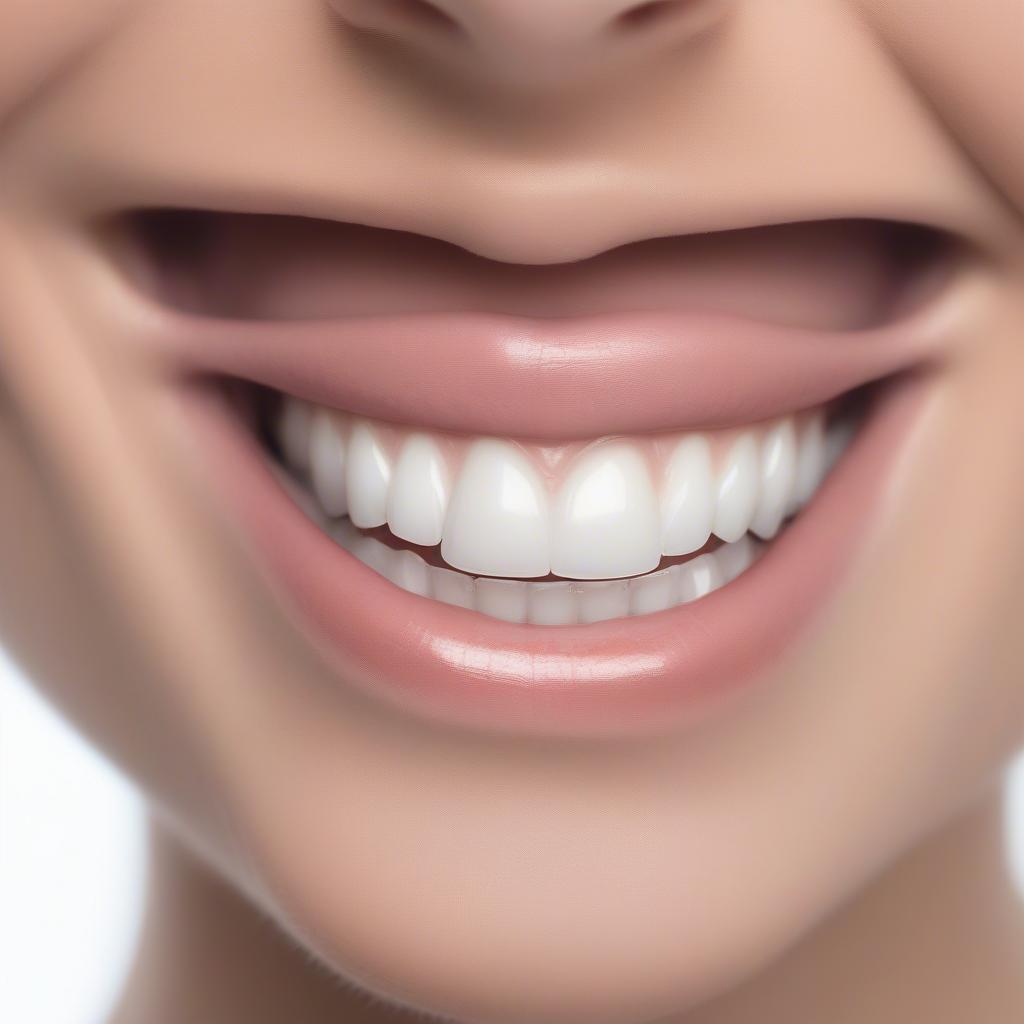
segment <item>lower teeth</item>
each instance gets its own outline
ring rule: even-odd
[[[687,561],[635,578],[600,581],[528,581],[474,576],[429,564],[413,551],[395,549],[357,530],[347,518],[332,523],[329,530],[333,538],[367,566],[408,592],[481,613],[504,621],[542,625],[568,625],[650,614],[700,599],[735,579],[755,561],[764,546],[749,535]]]

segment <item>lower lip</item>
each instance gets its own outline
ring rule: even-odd
[[[223,403],[205,398],[190,405],[187,419],[200,430],[199,445],[263,562],[341,681],[401,710],[437,721],[481,730],[540,735],[592,737],[651,733],[677,728],[708,716],[728,698],[753,687],[812,627],[827,600],[837,591],[872,520],[925,394],[923,380],[909,377],[890,386],[878,399],[858,435],[805,512],[771,544],[753,567],[731,583],[696,602],[651,615],[580,626],[545,627],[507,623],[411,594],[393,585],[335,543],[299,509],[274,476],[258,442]]]

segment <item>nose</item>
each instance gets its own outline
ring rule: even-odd
[[[570,84],[592,73],[606,73],[627,63],[641,64],[709,30],[723,14],[729,0],[329,0],[337,12],[351,27],[385,38],[449,70],[458,65],[501,83],[530,88]]]

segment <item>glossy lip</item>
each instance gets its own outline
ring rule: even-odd
[[[212,399],[210,390],[193,391],[186,411],[199,450],[254,547],[255,557],[325,653],[329,663],[345,683],[401,709],[440,722],[491,731],[578,737],[619,736],[670,729],[701,717],[768,671],[802,631],[814,621],[843,576],[890,479],[890,470],[927,391],[925,373],[889,383],[842,459],[802,515],[773,542],[756,565],[733,582],[697,602],[647,616],[580,626],[547,627],[506,623],[405,592],[347,553],[302,512],[277,480],[260,445],[224,401]]]
[[[757,422],[825,403],[861,385],[897,374],[927,359],[937,351],[943,331],[942,302],[929,302],[910,316],[874,330],[827,332],[776,326],[736,316],[683,313],[639,313],[546,319],[462,313],[343,318],[323,321],[232,321],[175,313],[150,304],[137,332],[144,344],[175,371],[187,376],[240,378],[353,414],[420,428],[530,440],[574,440],[657,431],[714,428]]]

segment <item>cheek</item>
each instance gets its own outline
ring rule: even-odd
[[[0,624],[0,641],[30,679],[77,727],[149,791],[182,797],[186,788],[182,768],[191,760],[182,754],[182,734],[173,728],[156,683],[158,674],[127,628],[127,619],[107,597],[104,577],[94,572],[97,552],[85,541],[80,523],[73,522],[75,502],[56,497],[64,490],[49,477],[51,467],[35,457],[39,447],[4,410],[0,393]],[[205,787],[189,784],[194,793]]]
[[[138,5],[138,0],[31,0],[31,2],[0,3],[0,121],[55,75],[70,67],[112,23]]]
[[[860,0],[868,18],[884,38],[892,54],[946,127],[1017,206],[1024,206],[1024,134],[1019,130],[1024,112],[1024,94],[1019,86],[1024,24],[1024,9],[1019,0],[944,0],[940,3],[922,3],[918,0]]]

